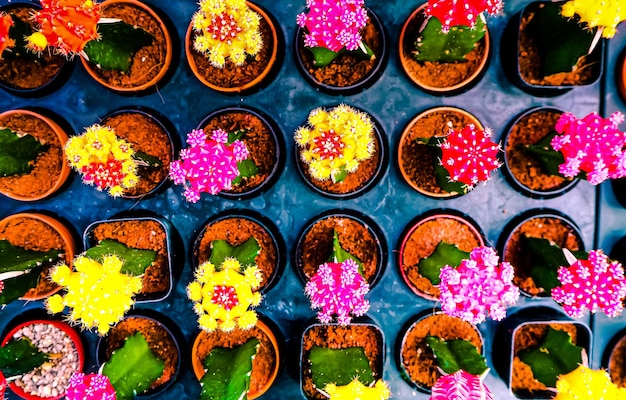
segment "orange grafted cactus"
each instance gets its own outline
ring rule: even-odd
[[[2,13],[0,13],[0,59],[2,58],[2,54],[6,49],[14,46],[15,44],[14,40],[9,37],[9,31],[12,25],[13,25],[13,21],[10,15]]]

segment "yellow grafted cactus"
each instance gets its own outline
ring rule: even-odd
[[[257,306],[261,300],[261,293],[253,291],[261,285],[261,271],[255,266],[249,266],[242,273],[239,261],[233,258],[226,258],[218,270],[212,263],[208,261],[199,265],[195,273],[195,280],[190,283],[187,288],[187,295],[194,304],[194,310],[198,316],[199,326],[206,331],[211,332],[217,329],[227,332],[232,330],[236,327],[243,329],[249,329],[255,326],[257,321],[257,314],[249,308]]]
[[[572,372],[560,376],[556,384],[557,394],[554,400],[588,400],[592,399],[613,400],[622,400],[626,399],[626,389],[617,387],[614,383],[612,383],[608,374],[605,370],[593,370],[581,365]]]
[[[589,28],[593,28],[597,27],[602,29],[602,37],[607,38],[611,38],[615,35],[617,25],[622,21],[626,20],[626,2],[623,0],[571,0],[564,4],[561,11],[562,15],[569,18],[577,14],[579,15],[581,22],[586,24]]]
[[[104,256],[102,264],[89,258],[82,256],[77,257],[74,261],[75,272],[65,264],[57,266],[52,271],[51,280],[66,289],[66,293],[63,297],[57,293],[46,300],[46,307],[50,313],[61,313],[65,307],[71,308],[70,319],[74,322],[80,324],[82,328],[88,329],[97,328],[98,335],[104,335],[109,331],[110,327],[119,321],[135,302],[134,295],[142,289],[142,281],[141,277],[127,275],[120,272],[123,263],[116,255]]]
[[[302,148],[301,155],[302,160],[308,165],[310,173],[314,179],[321,180],[331,179],[335,182],[342,181],[346,173],[355,172],[361,162],[370,158],[374,151],[374,130],[372,121],[367,114],[345,104],[341,104],[329,110],[318,108],[311,111],[307,121],[308,125],[297,129],[294,137],[296,144]]]
[[[347,385],[343,386],[338,386],[334,384],[328,384],[324,387],[324,391],[330,395],[330,400],[385,400],[390,397],[391,393],[386,383],[382,380],[378,380],[373,387],[366,386],[356,378]]]
[[[204,54],[215,67],[223,68],[228,57],[233,64],[239,66],[243,65],[248,55],[255,56],[263,46],[262,38],[259,28],[260,16],[249,8],[245,0],[200,0],[199,9],[192,17],[192,26],[196,34],[194,41],[194,50]]]

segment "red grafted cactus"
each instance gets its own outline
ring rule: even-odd
[[[502,0],[429,0],[426,10],[426,14],[436,18],[442,23],[442,32],[448,32],[452,26],[465,26],[474,27],[476,20],[482,12],[486,12],[493,15],[499,13],[503,6]]]
[[[5,50],[10,48],[15,45],[15,41],[9,37],[9,31],[11,27],[12,27],[14,23],[12,17],[8,14],[0,13],[0,59],[2,59],[2,54]]]
[[[66,399],[69,400],[95,399],[100,400],[116,400],[116,393],[108,377],[104,375],[95,373],[85,374],[81,372],[76,372],[71,377],[66,392]]]
[[[475,400],[493,400],[493,395],[489,388],[483,382],[483,377],[471,374],[463,370],[460,370],[452,374],[445,375],[438,379],[432,389],[430,400],[448,400],[452,399]]]

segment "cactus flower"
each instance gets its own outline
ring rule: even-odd
[[[604,0],[600,1],[578,0],[570,0],[562,6],[561,14],[565,17],[570,18],[577,14],[580,18],[580,23],[585,23],[588,28],[593,28],[597,27],[602,31],[601,36],[608,39],[613,37],[617,31],[616,28],[620,22],[626,20],[626,4],[621,0]]]
[[[585,366],[581,365],[574,370],[566,374],[560,375],[556,385],[557,394],[553,400],[585,400],[589,399],[618,400],[626,398],[626,389],[617,387],[610,379],[608,373],[604,370],[592,370]]]
[[[11,37],[10,39],[9,33],[10,29],[14,24],[12,17],[8,14],[2,13],[0,11],[0,59],[2,59],[2,53],[6,50],[15,46],[15,42]]]
[[[610,261],[606,255],[600,250],[590,251],[588,260],[577,260],[572,265],[560,267],[558,271],[558,276],[561,286],[552,289],[552,298],[563,306],[565,313],[574,318],[582,318],[585,307],[594,313],[599,309],[610,317],[618,316],[623,310],[623,302],[626,297],[626,281],[622,265],[616,261]]]
[[[447,400],[452,399],[475,400],[493,400],[493,395],[489,388],[484,384],[482,376],[473,375],[463,370],[460,370],[452,374],[441,376],[436,382],[432,389],[430,400]]]
[[[375,382],[374,386],[370,387],[366,386],[357,379],[359,378],[355,378],[348,384],[343,386],[339,386],[333,383],[328,384],[324,387],[324,391],[330,396],[329,400],[385,400],[389,398],[391,394],[391,392],[387,384],[380,379]]]
[[[442,32],[447,33],[453,26],[468,26],[473,28],[477,19],[482,13],[486,12],[491,15],[499,14],[503,7],[503,0],[498,0],[428,0],[428,5],[426,9],[426,14],[436,18],[442,23]]]
[[[340,263],[329,262],[321,265],[307,283],[305,287],[305,293],[310,299],[312,308],[319,308],[318,317],[322,323],[330,323],[333,315],[337,315],[338,324],[345,326],[351,322],[351,314],[358,316],[364,315],[369,308],[369,301],[363,298],[369,291],[369,284],[359,272],[358,264],[353,259],[348,259]]]
[[[207,57],[213,66],[223,69],[227,58],[234,64],[238,66],[243,65],[248,55],[255,56],[260,50],[263,44],[259,26],[261,17],[249,8],[245,0],[200,0],[199,9],[193,16],[192,25],[196,35],[194,41],[194,49]]]
[[[345,104],[342,104],[329,110],[318,108],[311,111],[308,117],[308,126],[298,128],[294,137],[297,145],[302,148],[301,155],[302,160],[308,165],[310,174],[318,180],[332,179],[334,183],[343,180],[346,174],[357,170],[360,162],[370,158],[374,151],[374,137],[373,124],[368,115]]]
[[[66,400],[81,400],[86,399],[109,400],[116,400],[116,393],[109,379],[106,375],[91,373],[87,375],[81,372],[75,372],[70,379],[65,393],[66,397]]]
[[[450,316],[457,317],[474,324],[483,322],[487,314],[496,321],[502,320],[506,315],[506,306],[515,304],[519,297],[519,290],[512,282],[514,271],[510,263],[504,262],[498,264],[499,258],[494,249],[487,247],[479,247],[472,250],[469,259],[462,260],[459,266],[455,268],[448,266],[442,268],[440,276],[440,299],[443,311]]]

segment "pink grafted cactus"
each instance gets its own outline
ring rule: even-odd
[[[585,307],[594,313],[599,309],[610,317],[618,316],[623,310],[623,302],[626,297],[626,281],[622,265],[616,261],[610,261],[606,255],[600,250],[594,250],[589,253],[588,260],[578,260],[568,267],[563,266],[558,269],[558,278],[562,285],[551,290],[552,298],[563,306],[565,313],[574,318],[582,318]]]
[[[486,12],[491,15],[498,14],[503,6],[503,0],[429,0],[426,10],[427,15],[436,17],[441,23],[443,32],[448,32],[451,27],[458,26],[465,26],[474,27],[476,20],[482,12]]]
[[[94,399],[101,400],[116,400],[116,393],[107,376],[99,374],[93,373],[86,375],[80,372],[76,372],[71,377],[66,392],[66,400],[73,400]]]
[[[470,189],[480,182],[489,180],[491,171],[499,168],[501,164],[498,158],[498,153],[501,147],[491,141],[491,129],[479,130],[474,124],[470,124],[458,131],[451,131],[445,139],[440,145],[442,151],[441,164],[448,172],[451,181],[463,183]]]
[[[323,47],[336,53],[345,47],[350,52],[362,46],[362,38],[359,31],[366,26],[368,19],[367,13],[364,7],[364,0],[307,0],[306,5],[309,11],[298,15],[296,21],[299,26],[306,29],[305,42],[305,47]]]
[[[333,314],[337,316],[338,323],[345,326],[351,322],[351,314],[358,316],[365,314],[369,308],[369,301],[363,298],[369,291],[369,285],[360,273],[358,265],[355,261],[349,259],[339,263],[330,262],[321,265],[305,286],[305,292],[310,299],[312,308],[321,308],[317,315],[322,324],[331,322]]]
[[[471,374],[463,370],[460,370],[452,374],[445,375],[438,379],[432,389],[430,400],[452,400],[456,399],[471,400],[493,400],[493,395],[489,388],[483,382],[482,377]]]
[[[514,271],[510,263],[506,262],[499,263],[499,259],[494,249],[487,247],[479,247],[472,250],[469,259],[464,259],[459,266],[455,268],[448,266],[443,267],[440,274],[440,299],[443,311],[448,315],[459,318],[474,324],[483,322],[487,314],[496,321],[502,320],[506,315],[506,306],[515,304],[519,297],[519,290],[512,282]]]
[[[626,145],[626,133],[619,130],[618,125],[624,121],[624,114],[615,111],[608,119],[601,118],[597,113],[593,112],[579,120],[571,113],[563,113],[556,124],[555,129],[559,134],[552,139],[551,144],[553,149],[562,153],[565,159],[564,163],[559,166],[559,172],[566,177],[574,177],[582,172],[586,174],[586,178],[591,184],[596,185],[607,179],[614,179],[626,176],[626,153],[623,149]]]
[[[248,158],[249,154],[248,150],[242,141],[236,140],[228,144],[228,133],[220,129],[213,131],[209,140],[202,129],[191,131],[187,137],[188,148],[180,151],[180,159],[173,162],[170,167],[170,176],[175,184],[185,185],[186,189],[183,194],[187,201],[194,203],[198,201],[202,192],[214,195],[223,190],[230,190],[232,186],[232,181],[240,175],[237,163]]]

